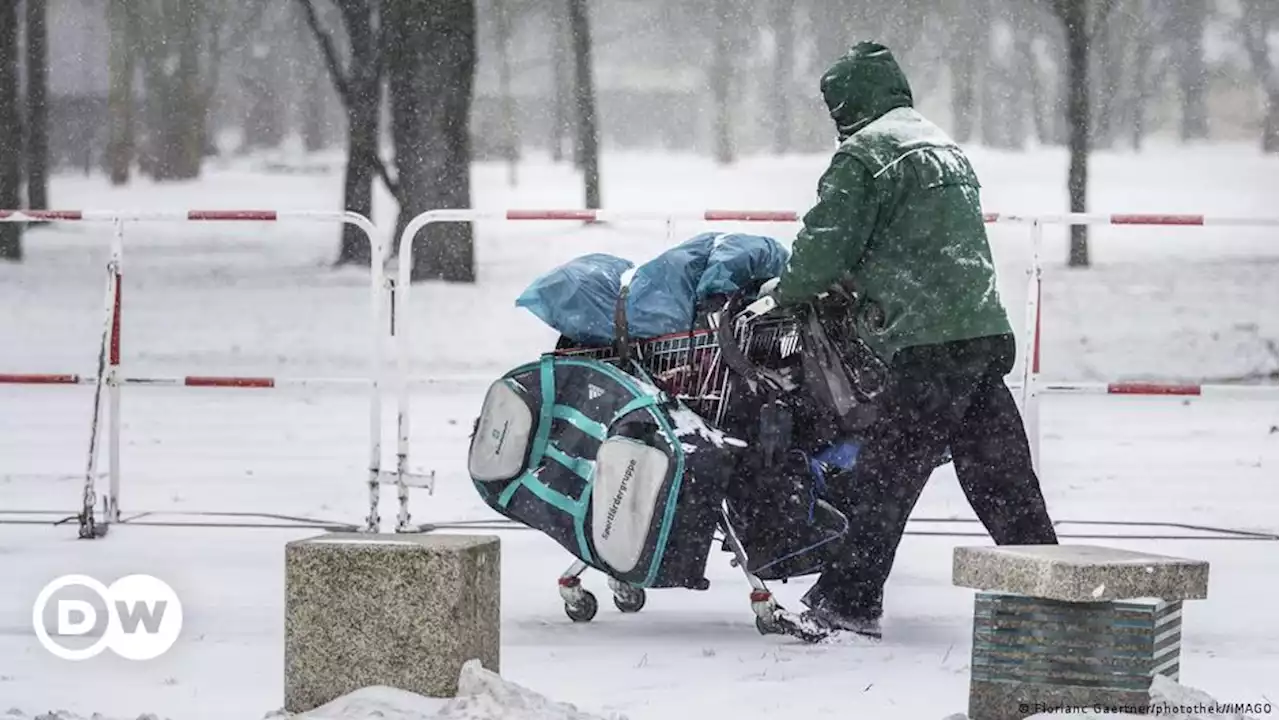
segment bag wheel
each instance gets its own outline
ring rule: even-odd
[[[767,622],[758,615],[755,619],[756,630],[762,635],[774,635],[785,634],[783,630],[776,625]]]
[[[598,603],[596,598],[592,592],[582,591],[580,602],[576,604],[565,603],[564,609],[567,616],[575,623],[589,622],[594,618],[598,611]]]
[[[635,613],[640,611],[644,606],[646,602],[646,594],[644,588],[628,588],[621,592],[614,592],[613,601],[618,610],[624,613]]]

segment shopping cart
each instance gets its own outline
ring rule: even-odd
[[[638,363],[663,392],[679,400],[704,419],[716,426],[722,426],[732,387],[730,368],[721,351],[727,337],[719,331],[719,317],[722,311],[706,315],[707,327],[628,343],[624,347],[612,346],[559,349],[554,354],[588,358],[612,364],[626,371],[632,370],[631,362]],[[801,351],[799,319],[774,309],[766,314],[761,312],[770,304],[736,313],[731,322],[731,338],[754,366],[774,368],[784,365]]]
[[[705,327],[686,332],[605,347],[565,348],[554,351],[557,355],[589,358],[613,364],[630,373],[638,363],[662,391],[680,401],[712,425],[722,428],[734,393],[750,386],[754,392],[758,381],[766,378],[779,392],[788,390],[786,376],[774,371],[796,363],[801,350],[800,322],[796,316],[778,311],[766,301],[732,314],[730,305],[705,317]],[[780,606],[752,566],[734,519],[742,517],[727,498],[719,505],[717,517],[718,536],[713,533],[710,542],[718,542],[733,555],[732,565],[741,569],[751,587],[750,601],[758,631],[763,634],[787,634],[813,643],[825,636],[822,630]],[[575,622],[589,622],[599,610],[596,597],[582,586],[581,576],[590,566],[577,560],[558,579],[566,614]],[[639,612],[645,604],[645,590],[611,578],[608,582],[616,608],[625,613]],[[819,545],[842,538],[848,527],[843,515],[823,502],[824,511],[834,516],[839,529],[823,537]],[[732,362],[732,354],[747,358],[757,377],[743,377],[741,364]],[[730,315],[729,325],[721,328],[721,315]],[[710,585],[705,580],[693,589],[705,590]]]

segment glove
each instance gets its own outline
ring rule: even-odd
[[[761,287],[757,295],[757,299],[768,296],[773,297],[779,284],[780,278],[776,277],[765,282]]]

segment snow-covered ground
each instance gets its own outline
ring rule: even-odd
[[[569,559],[551,541],[526,531],[503,531],[503,676],[597,714],[623,713],[632,718],[724,718],[757,711],[791,717],[937,718],[965,709],[972,593],[949,585],[951,548],[960,543],[987,543],[978,525],[917,521],[914,532],[973,532],[973,537],[919,534],[906,538],[891,582],[885,643],[874,647],[811,647],[755,634],[741,577],[716,554],[708,592],[655,591],[639,616],[622,616],[606,606],[593,624],[572,626],[563,614],[553,580]],[[315,531],[118,527],[103,542],[77,542],[72,526],[0,525],[0,711],[12,706],[30,715],[53,709],[130,718],[147,711],[178,720],[258,718],[282,704],[283,543]],[[365,374],[369,352],[367,273],[329,270],[338,231],[311,225],[135,225],[127,230],[123,362],[128,375],[233,374],[335,377]],[[1275,228],[1115,228],[1095,231],[1091,270],[1065,270],[1065,233],[1050,232],[1044,301],[1044,373],[1062,380],[1160,379],[1275,382],[1279,287]],[[129,389],[125,391],[122,504],[127,511],[259,511],[360,522],[365,512],[366,399],[357,388],[260,391]],[[1277,531],[1277,400],[1062,397],[1044,403],[1044,483],[1052,514],[1063,520],[1155,521]],[[584,251],[606,251],[642,260],[705,226],[609,225],[481,223],[478,227],[479,283],[473,287],[421,285],[401,317],[414,326],[414,374],[470,378],[414,390],[413,464],[439,473],[437,494],[414,502],[417,522],[492,517],[466,482],[462,456],[486,380],[546,348],[552,333],[511,301],[536,274]],[[1097,541],[1212,562],[1211,598],[1187,604],[1182,679],[1225,702],[1280,701],[1276,542],[1130,539]],[[26,263],[1,267],[0,372],[93,372],[108,228],[83,225],[41,229],[28,235]],[[61,662],[41,650],[30,627],[30,605],[43,583],[71,571],[107,578],[143,571],[171,582],[183,600],[187,623],[175,649],[158,660],[132,664],[104,656],[82,663]],[[1193,212],[1276,217],[1277,162],[1248,148],[1203,147],[1098,156],[1092,166],[1092,210],[1100,212]],[[825,158],[752,159],[726,170],[686,156],[605,155],[605,205],[620,208],[806,208]],[[0,510],[74,508],[78,501],[91,395],[89,388],[0,386]],[[59,207],[109,208],[261,207],[326,210],[338,204],[342,174],[269,174],[256,159],[215,166],[197,183],[111,189],[99,178],[58,177],[52,194]],[[1057,152],[1011,154],[974,151],[988,211],[1062,211],[1066,156]],[[476,207],[575,207],[582,193],[570,169],[532,161],[521,166],[519,187],[507,188],[502,167],[478,165],[473,188]],[[1021,329],[1027,231],[998,225],[990,230],[1013,322]],[[973,518],[949,468],[941,469],[920,502],[918,518]],[[1063,523],[1063,535],[1124,529]],[[807,581],[779,587],[783,600],[795,604]],[[796,226],[751,225],[789,241]],[[379,198],[376,221],[393,226],[386,198]],[[388,497],[381,514],[389,524],[395,509]],[[587,578],[604,599],[603,580]]]

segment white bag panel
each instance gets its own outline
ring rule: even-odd
[[[617,572],[631,572],[643,555],[658,501],[667,475],[669,459],[663,452],[630,438],[613,437],[602,443],[597,454],[592,495],[592,538],[598,557]]]
[[[508,480],[515,478],[523,468],[528,452],[534,420],[531,409],[516,391],[505,381],[498,381],[491,386],[485,397],[478,425],[469,455],[468,470],[474,480],[485,482]]]

